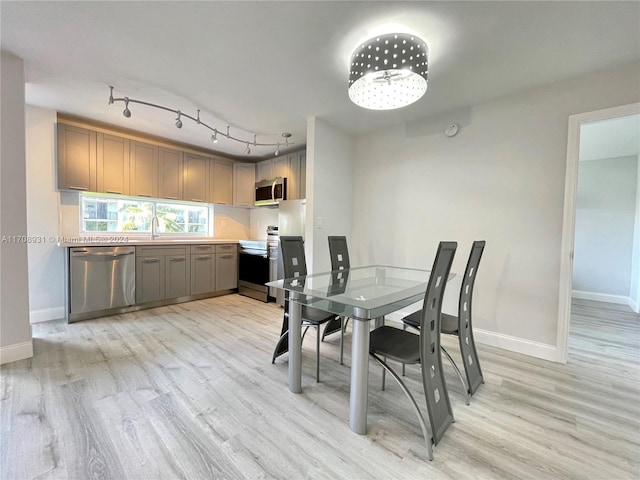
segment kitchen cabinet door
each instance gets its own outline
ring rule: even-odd
[[[209,158],[202,156],[188,153],[184,155],[183,180],[183,189],[184,193],[182,197],[185,201],[207,202],[208,198],[209,182]]]
[[[239,206],[252,207],[254,203],[255,187],[255,168],[254,164],[237,162],[233,166],[233,204]]]
[[[190,295],[191,288],[190,265],[190,257],[187,255],[169,255],[165,257],[165,298],[173,298]]]
[[[213,292],[215,291],[215,267],[216,263],[215,254],[197,254],[190,256],[191,262],[191,294],[194,295]]]
[[[164,198],[174,200],[183,199],[183,152],[160,147],[159,150],[158,173],[158,192],[159,198]]]
[[[298,153],[293,153],[288,155],[289,167],[290,176],[287,179],[287,199],[290,200],[304,198],[300,196],[300,184],[301,180],[300,173],[300,159]]]
[[[58,189],[63,190],[96,191],[97,184],[96,171],[97,139],[96,132],[86,129],[58,123],[57,128],[57,156],[58,178]]]
[[[272,162],[272,172],[273,178],[279,177],[288,178],[290,177],[289,163],[287,155],[282,157],[279,157],[271,160]]]
[[[263,181],[266,180],[270,180],[274,178],[272,171],[273,162],[270,159],[259,162],[255,165],[255,172],[256,170],[255,178],[255,182]]]
[[[165,299],[165,257],[161,256],[138,256],[136,259],[136,303],[141,304]]]
[[[156,198],[158,195],[157,187],[158,183],[158,146],[135,141],[131,141],[130,148],[130,194],[135,196],[152,197]]]
[[[127,139],[103,133],[97,133],[97,191],[103,193],[129,195],[130,157],[130,141]]]
[[[216,291],[238,288],[238,262],[237,249],[233,247],[233,251],[229,252],[219,251],[222,253],[216,253]],[[220,249],[221,245],[217,245],[217,249]]]
[[[210,186],[211,184],[209,201],[216,204],[229,205],[233,204],[233,167],[231,163],[226,163],[215,161],[211,161],[210,166]]]

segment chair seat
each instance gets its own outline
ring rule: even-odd
[[[303,322],[307,324],[315,325],[319,325],[331,320],[336,317],[336,315],[328,312],[311,307],[306,306],[302,306],[301,317]]]
[[[458,318],[459,317],[443,313],[441,315],[441,332],[447,334],[454,335],[458,335]]]
[[[454,335],[458,335],[458,318],[455,316],[443,313],[441,315],[441,332],[447,334]],[[420,328],[420,321],[421,309],[407,316],[402,319],[405,324],[418,329]]]
[[[383,326],[373,330],[370,334],[370,352],[380,356],[383,356],[402,363],[412,364],[420,362],[420,336],[413,333],[388,326]]]

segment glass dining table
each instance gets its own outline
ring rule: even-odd
[[[371,265],[274,281],[265,285],[285,290],[289,295],[289,328],[288,332],[289,358],[289,390],[294,393],[301,393],[302,364],[301,355],[301,306],[306,305],[345,317],[353,319],[350,400],[350,429],[359,434],[367,434],[367,424],[369,344],[370,321],[374,320],[378,325],[382,323],[384,316],[423,299],[431,271],[380,265]]]

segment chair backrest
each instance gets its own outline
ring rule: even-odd
[[[453,414],[450,402],[442,368],[440,341],[440,319],[445,288],[457,246],[457,242],[440,242],[431,272],[425,296],[420,322],[420,352],[424,391],[427,398],[427,406],[433,439],[435,445],[441,439],[449,425],[453,422]]]
[[[470,393],[473,395],[482,382],[483,378],[479,362],[472,359],[477,359],[477,354],[475,351],[475,344],[473,340],[472,323],[472,301],[474,286],[478,268],[486,242],[484,241],[474,241],[471,250],[462,282],[459,299],[458,314],[458,331],[461,353],[465,366],[465,370]]]
[[[304,249],[304,242],[302,236],[281,236],[279,240],[281,257],[283,262],[284,278],[290,278],[307,275],[306,259]]]
[[[345,236],[329,236],[328,238],[331,263],[331,267],[332,271],[350,268],[350,261],[346,238]]]

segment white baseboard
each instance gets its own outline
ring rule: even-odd
[[[615,295],[592,292],[585,291],[573,290],[572,293],[572,298],[590,300],[611,303],[628,305],[631,298],[620,295]]]
[[[0,364],[8,363],[24,359],[33,357],[33,342],[31,341],[0,347]]]
[[[30,324],[65,318],[65,307],[56,307],[52,308],[33,310],[30,311]]]
[[[556,346],[533,341],[475,328],[473,330],[475,341],[478,343],[500,348],[514,352],[554,362],[561,362],[558,358],[558,350]],[[413,311],[397,311],[384,317],[388,321],[401,323],[402,318]]]
[[[538,342],[480,329],[474,328],[473,331],[475,341],[478,343],[500,348],[514,352],[554,362],[561,362],[558,358],[558,348],[554,345],[546,344]]]

